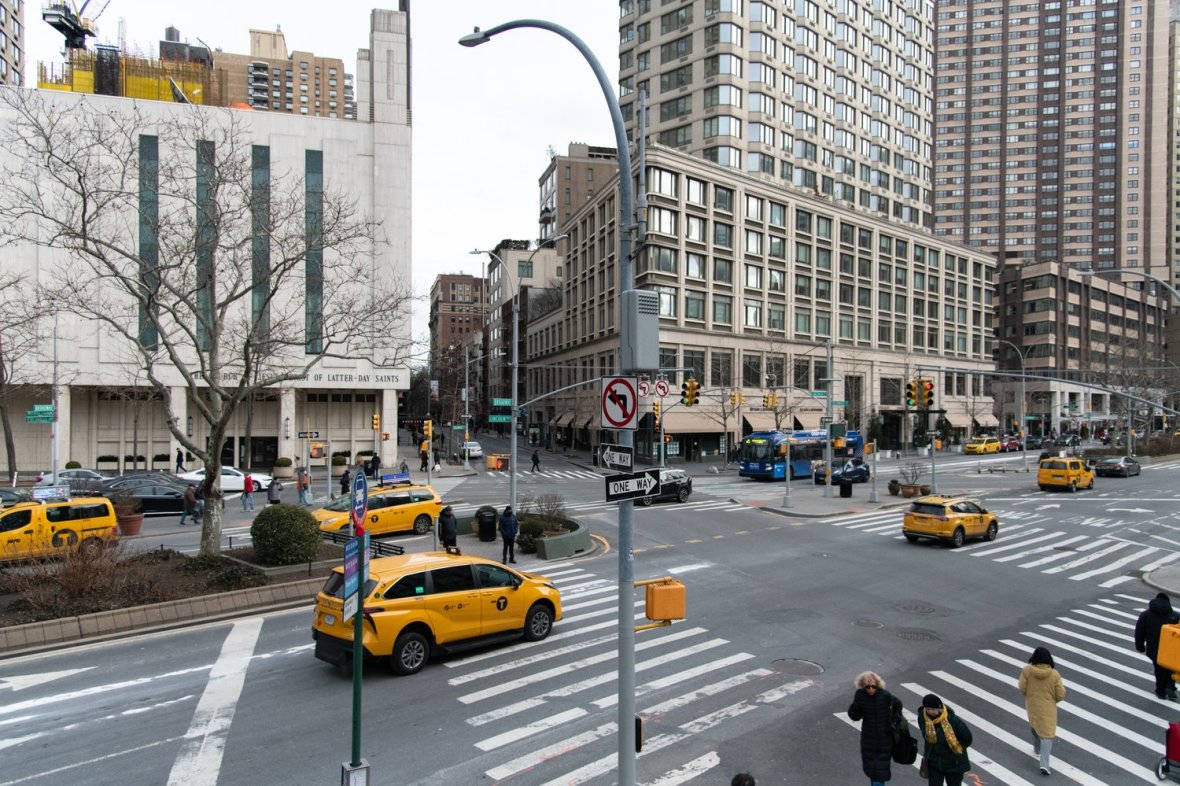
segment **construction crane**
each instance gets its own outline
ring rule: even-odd
[[[91,0],[84,0],[80,8],[71,0],[62,0],[48,3],[43,7],[42,19],[63,35],[66,51],[85,49],[87,38],[97,35],[97,29],[94,23],[109,4],[108,0],[93,18],[84,18],[83,14]]]

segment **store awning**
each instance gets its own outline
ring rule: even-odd
[[[718,433],[722,431],[720,421],[702,412],[678,408],[662,415],[663,430],[668,434],[707,433]]]
[[[567,413],[562,413],[557,416],[552,423],[553,428],[561,428],[567,426],[573,417],[573,413],[565,412]]]
[[[949,412],[941,416],[949,422],[952,428],[964,428],[968,420],[967,416],[963,413]]]
[[[595,422],[596,416],[592,415],[585,420],[581,427],[584,429],[590,429],[593,423]]]
[[[815,430],[821,428],[821,419],[823,415],[823,411],[797,411],[792,413],[793,418],[797,425],[799,430]]]
[[[748,411],[743,413],[743,418],[749,425],[752,431],[772,431],[776,429],[775,416],[773,412],[762,412]]]
[[[990,414],[983,414],[975,417],[974,420],[977,425],[981,427],[997,427],[999,424],[997,418]]]

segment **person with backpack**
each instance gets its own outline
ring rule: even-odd
[[[281,503],[281,497],[282,485],[278,478],[273,478],[267,490],[268,505],[275,505]]]

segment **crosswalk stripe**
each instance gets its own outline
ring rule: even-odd
[[[1071,575],[1069,578],[1076,581],[1083,580],[1114,571],[1120,569],[1126,565],[1136,561],[1141,558],[1151,555],[1159,550],[1155,547],[1147,547],[1114,561],[1107,563],[1102,567],[1078,574]]]
[[[1159,559],[1144,565],[1141,569],[1145,572],[1149,572],[1172,562],[1180,558],[1180,551],[1174,551],[1163,556]]]
[[[720,759],[716,752],[711,751],[706,754],[697,758],[674,770],[668,772],[654,780],[648,782],[643,786],[678,786],[691,780],[707,772],[720,764]]]
[[[1020,552],[996,559],[997,562],[1007,562],[1025,558],[1034,555],[1056,550],[1083,541],[1087,540],[1087,536],[1081,535],[1066,538],[1063,540],[1059,538],[1060,533],[1056,533],[1051,537],[1055,538],[1053,542],[1046,545],[1024,550]]]
[[[1005,540],[1002,546],[994,542],[982,542],[958,549],[956,553],[967,554],[989,557],[996,554],[1016,549],[1026,549],[1030,543],[1036,543],[1057,538],[1061,533],[1051,533],[1037,537],[1027,537],[1020,539],[1013,543],[1008,542],[1008,532],[1005,528]],[[1040,528],[1033,528],[1021,534],[1028,535],[1044,531]]]
[[[759,669],[736,675],[703,687],[671,701],[679,701],[683,704],[736,687],[754,678],[774,674],[771,670]],[[714,664],[708,663],[701,666],[679,672],[657,680],[644,683],[636,689],[636,698],[715,671]],[[617,693],[592,701],[594,705],[601,709],[617,706],[618,697]],[[753,656],[747,653],[739,653],[717,662],[718,668],[747,660]],[[660,711],[666,712],[674,707],[666,703]]]
[[[1059,650],[1069,652],[1084,658],[1095,661],[1112,669],[1143,680],[1154,680],[1153,676],[1144,672],[1142,667],[1134,668],[1115,661],[1103,658],[1096,654],[1061,639],[1046,636],[1038,632],[1025,631],[1020,634],[1033,640],[1034,646],[1039,644],[1050,645],[1054,651]]]
[[[581,708],[573,708],[564,712],[505,732],[490,738],[477,742],[475,746],[485,751],[493,750],[521,739],[556,728],[565,723],[587,715],[588,711]]]
[[[486,771],[485,775],[494,780],[501,780],[518,774],[570,751],[575,750],[603,738],[614,734],[618,728],[615,722],[608,722],[589,731],[563,738],[554,743],[531,752]]]
[[[1052,574],[1062,572],[1086,564],[1115,552],[1123,549],[1127,544],[1123,543],[1114,543],[1101,550],[1095,550],[1083,557],[1077,559],[1071,562],[1042,571],[1047,574]],[[1078,550],[1089,550],[1085,546]],[[1099,544],[1103,543],[1099,540]]]

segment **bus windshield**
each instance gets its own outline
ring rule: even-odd
[[[741,458],[748,461],[762,461],[769,460],[776,457],[776,452],[774,443],[771,439],[751,438],[746,438],[742,444]]]

